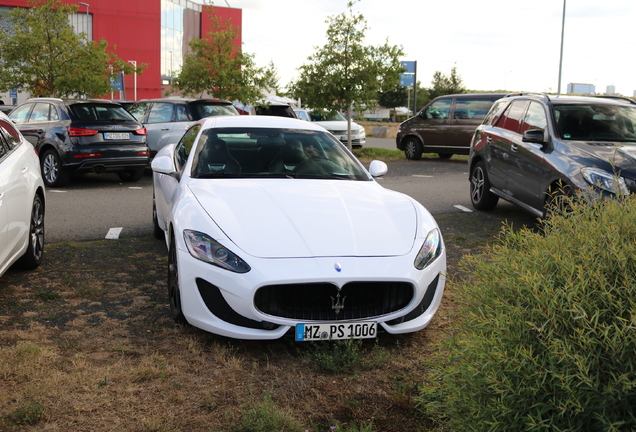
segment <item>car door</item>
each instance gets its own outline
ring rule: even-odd
[[[48,142],[56,142],[56,138],[52,135],[54,131],[50,130],[54,123],[59,120],[59,115],[55,106],[46,102],[35,102],[37,103],[24,104],[11,113],[10,117],[16,124],[18,128],[27,141],[29,141],[38,151],[41,147],[43,142],[47,141],[47,133],[50,134]]]
[[[448,138],[452,131],[452,127],[450,121],[450,115],[453,98],[442,98],[434,101],[424,109],[415,117],[411,121],[409,127],[415,134],[419,136],[425,148],[432,147],[446,146],[448,142],[454,141]]]
[[[33,150],[9,137],[8,126],[4,120],[0,120],[0,259],[0,267],[15,256],[22,248],[27,240],[28,227],[32,201],[28,193],[27,174],[27,165],[24,157],[24,152]]]
[[[180,141],[175,147],[172,155],[175,166],[177,172],[177,176],[168,175],[159,173],[155,173],[155,202],[157,213],[157,218],[161,227],[164,229],[170,218],[170,213],[177,195],[176,193],[179,186],[179,181],[182,175],[186,163],[195,141],[197,135],[201,127],[198,122],[189,129],[186,132]]]
[[[453,109],[451,113],[451,122],[452,132],[448,136],[447,145],[451,147],[449,153],[453,153],[468,154],[470,146],[471,139],[478,125],[482,122],[492,106],[495,100],[500,98],[496,96],[472,96],[470,97],[457,97],[453,105]]]
[[[492,185],[506,194],[510,195],[509,187],[511,167],[514,163],[511,159],[511,147],[517,136],[519,131],[521,121],[526,109],[528,102],[522,99],[518,99],[511,102],[497,121],[493,129],[493,133],[486,137],[490,151],[490,162],[488,170]]]
[[[545,190],[544,184],[549,178],[550,169],[548,165],[544,163],[545,153],[545,144],[523,142],[523,134],[526,130],[539,129],[545,133],[547,126],[547,119],[543,104],[531,100],[520,124],[518,133],[514,135],[510,149],[508,183],[508,188],[513,198],[540,211],[544,208]]]
[[[174,104],[162,102],[154,102],[149,108],[144,125],[147,131],[147,143],[153,155],[169,142],[175,122],[174,115]]]

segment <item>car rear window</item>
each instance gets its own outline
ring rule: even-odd
[[[194,116],[194,120],[199,120],[203,118],[212,116],[233,115],[238,115],[238,113],[234,106],[230,104],[208,103],[196,103],[192,105],[192,111]]]
[[[75,104],[70,106],[70,110],[76,119],[84,121],[96,121],[131,120],[135,121],[131,114],[122,107],[117,105],[103,104]]]

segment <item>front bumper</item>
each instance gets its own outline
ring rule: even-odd
[[[294,329],[297,324],[367,321],[376,321],[385,332],[396,334],[418,331],[428,325],[440,305],[445,285],[445,251],[424,270],[416,270],[413,265],[414,256],[366,258],[349,257],[296,259],[248,259],[252,270],[244,275],[227,271],[193,258],[188,251],[179,248],[178,259],[183,311],[187,321],[192,325],[215,334],[240,339],[278,339]],[[339,293],[342,309],[335,313],[333,307]],[[342,270],[336,271],[336,262]]]

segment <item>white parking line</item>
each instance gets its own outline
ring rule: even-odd
[[[119,227],[115,228],[110,228],[105,238],[108,239],[118,239],[123,227]]]
[[[66,190],[62,190],[48,189],[47,192],[54,193],[64,193],[68,192]]]
[[[472,212],[474,211],[461,205],[454,205],[454,207],[465,212]]]
[[[412,175],[413,177],[426,178],[431,178],[434,176],[426,175]]]
[[[140,187],[129,187],[129,189],[137,190],[141,190],[144,188]]]

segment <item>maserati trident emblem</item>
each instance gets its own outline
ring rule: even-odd
[[[342,271],[342,267],[339,263],[335,263],[334,267],[337,272],[341,272]]]
[[[344,309],[344,304],[346,297],[347,296],[345,296],[341,298],[340,293],[339,291],[335,300],[332,296],[331,298],[332,302],[332,308],[337,316],[341,310]]]

